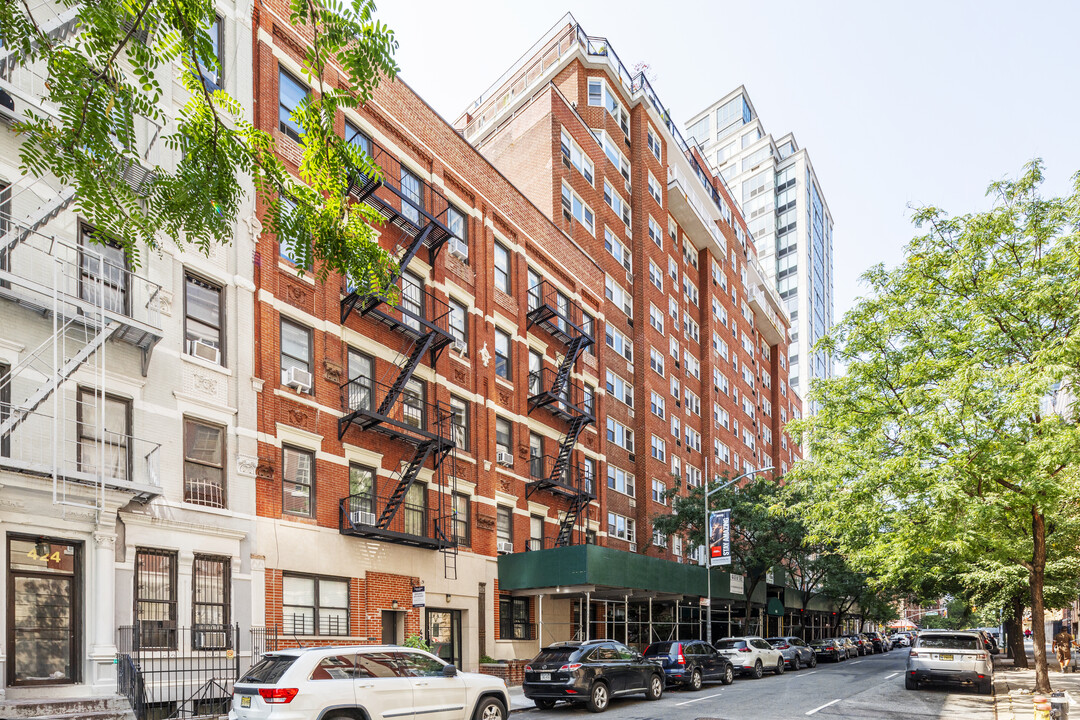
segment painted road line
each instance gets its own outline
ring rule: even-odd
[[[841,701],[841,699],[836,699],[832,701],[816,708],[805,713],[808,716],[813,715],[825,708],[835,704]]]
[[[675,706],[682,706],[708,699],[712,699],[720,696],[719,692],[718,694],[697,698],[687,701],[676,703]]]
[[[808,676],[819,672],[816,670],[813,671],[809,672],[803,672],[798,675],[800,676]]]
[[[1071,695],[1067,690],[1065,693],[1065,697],[1069,700],[1070,706],[1080,705]]]
[[[900,672],[895,672],[885,677],[884,679],[887,680],[900,674]]]
[[[864,661],[860,660],[855,660],[857,661],[852,661],[848,664],[858,664]]]

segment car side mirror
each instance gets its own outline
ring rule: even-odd
[[[442,675],[445,677],[453,677],[457,675],[457,670],[456,666],[452,664],[449,664],[442,667]]]

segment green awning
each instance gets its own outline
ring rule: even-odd
[[[780,598],[770,597],[768,599],[766,611],[768,616],[777,616],[782,617],[785,613],[784,603]]]

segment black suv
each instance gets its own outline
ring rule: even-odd
[[[729,660],[703,641],[665,641],[649,644],[644,653],[644,657],[658,662],[663,667],[668,685],[681,685],[693,690],[700,690],[703,681],[718,680],[727,685],[732,684],[734,677],[733,665]]]
[[[879,653],[887,652],[890,648],[883,636],[877,632],[869,632],[865,634],[872,643],[873,651]]]
[[[532,699],[539,709],[551,709],[559,699],[582,704],[592,712],[600,712],[606,709],[613,697],[642,692],[648,700],[659,700],[665,687],[665,672],[658,663],[646,659],[621,643],[611,640],[593,640],[585,642],[565,642],[547,646],[525,668],[523,690],[525,697]]]

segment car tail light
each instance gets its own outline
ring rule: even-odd
[[[572,672],[580,668],[583,665],[580,663],[571,663],[569,664],[564,664],[560,669],[560,671],[567,671]]]
[[[260,688],[259,693],[263,700],[268,704],[289,704],[298,692],[298,688]]]
[[[752,652],[750,648],[745,646],[743,647],[738,649],[738,652],[743,652],[748,653]]]
[[[686,660],[682,650],[682,645],[678,643],[677,658],[677,664],[682,665],[686,665]]]
[[[775,648],[781,650],[788,649],[792,646],[786,643],[782,643],[784,644],[779,644],[774,647],[777,647]]]
[[[533,670],[532,666],[530,665],[526,665],[524,669],[525,672],[532,672]]]
[[[919,653],[915,650],[911,650],[909,654],[909,657],[919,657]]]

